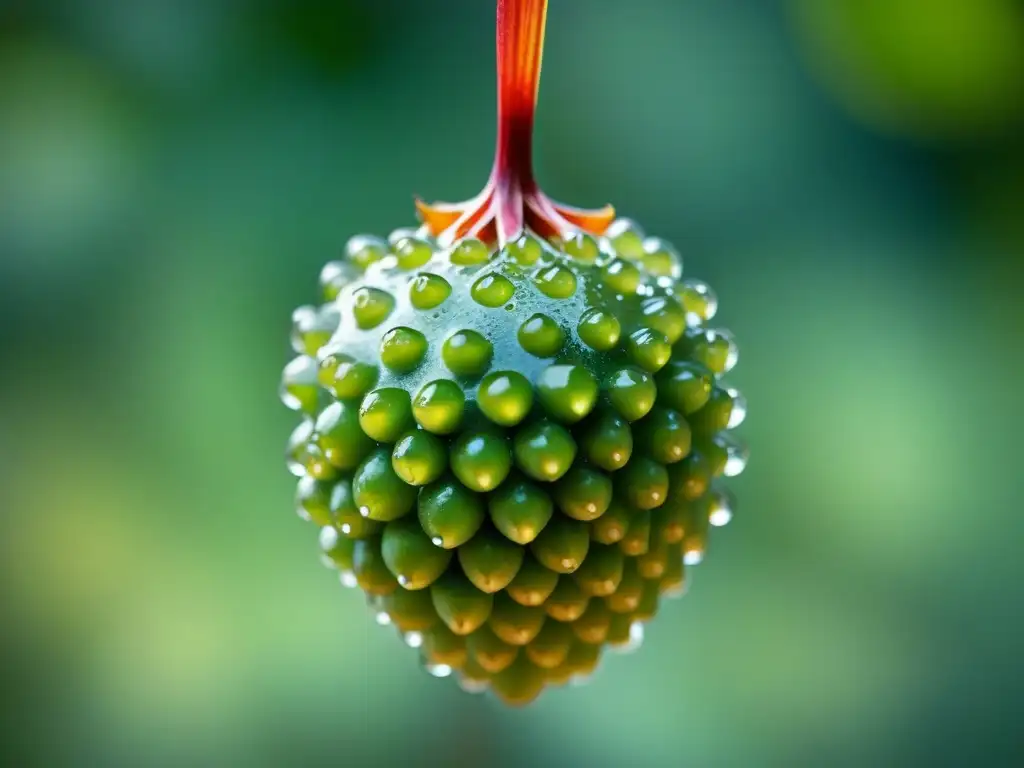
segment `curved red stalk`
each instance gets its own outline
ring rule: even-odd
[[[494,163],[489,179],[482,192],[472,199],[457,203],[426,203],[416,200],[419,217],[443,246],[470,235],[499,246],[516,238],[527,228],[544,239],[563,238],[580,230],[596,234],[602,234],[615,216],[611,205],[597,210],[577,209],[554,202],[544,195],[533,178],[532,157],[532,140],[541,69],[547,6],[547,0],[497,0],[498,129]]]

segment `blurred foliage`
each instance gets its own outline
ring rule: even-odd
[[[843,0],[826,4],[812,0],[795,0],[793,4],[800,34],[807,46],[816,70],[859,115],[878,124],[923,136],[982,137],[1011,128],[1020,131],[1024,126],[1024,7],[1016,0],[979,0],[970,3],[953,0]]]
[[[742,350],[732,382],[750,398],[751,466],[737,485],[739,514],[717,538],[687,597],[662,612],[637,655],[610,661],[586,688],[557,691],[521,713],[482,703],[420,673],[413,656],[317,563],[315,532],[295,517],[281,452],[292,418],[275,399],[291,309],[311,296],[318,270],[353,232],[385,232],[412,222],[411,194],[460,200],[484,182],[493,138],[492,4],[257,0],[10,0],[0,5],[0,594],[4,607],[4,758],[12,765],[308,764],[587,765],[1017,764],[1017,714],[1023,696],[1018,438],[1022,419],[1024,199],[1020,7],[1006,0],[721,3],[710,0],[552,0],[538,139],[539,175],[553,196],[586,206],[610,202],[683,250],[687,273],[712,283]]]

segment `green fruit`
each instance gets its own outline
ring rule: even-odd
[[[511,706],[522,706],[531,702],[539,696],[545,684],[545,677],[542,669],[533,664],[526,655],[521,655],[511,666],[494,676],[491,683],[493,691],[507,704]]]
[[[419,331],[405,327],[396,327],[387,332],[382,339],[379,352],[381,361],[388,369],[400,373],[406,373],[413,370],[421,363],[427,352],[428,344],[426,337]]]
[[[367,593],[373,595],[387,595],[399,589],[399,584],[385,563],[381,548],[382,544],[381,536],[374,536],[355,541],[352,554],[353,569],[358,585]]]
[[[490,364],[493,354],[492,344],[482,335],[476,331],[468,329],[458,331],[447,338],[444,342],[442,349],[442,358],[447,368],[456,376],[471,377],[482,375]]]
[[[374,447],[374,442],[365,434],[360,425],[358,409],[349,402],[335,401],[321,412],[315,422],[313,440],[327,461],[333,466],[341,470],[351,470],[357,467],[366,456]]]
[[[555,588],[544,605],[544,609],[549,617],[560,622],[574,622],[584,613],[591,599],[579,586],[571,576],[561,575]]]
[[[331,483],[322,481],[308,475],[299,479],[296,490],[295,501],[298,514],[319,526],[331,525],[333,521],[330,510],[330,496],[332,487]]]
[[[609,311],[596,309],[590,309],[583,313],[577,326],[577,332],[582,342],[597,352],[606,352],[615,348],[619,341],[621,333],[621,325],[617,317]]]
[[[480,590],[487,593],[494,593],[506,588],[513,581],[521,566],[524,558],[524,548],[510,541],[495,530],[486,528],[477,533],[470,541],[458,548],[458,558],[463,571],[469,580]]]
[[[629,423],[612,410],[602,410],[591,417],[584,423],[578,438],[582,455],[595,465],[607,472],[612,472],[620,469],[627,464],[633,452],[634,438]]]
[[[421,590],[431,585],[447,568],[452,556],[451,551],[435,546],[414,517],[407,517],[387,524],[382,535],[382,556],[388,568],[396,578],[400,586],[408,590]]]
[[[313,434],[314,422],[311,418],[304,418],[289,436],[286,449],[286,461],[289,471],[298,478],[306,475],[306,447]]]
[[[599,389],[594,375],[582,367],[566,365],[552,365],[542,372],[536,382],[538,399],[543,408],[555,419],[566,424],[572,424],[585,417],[593,408],[596,403]]]
[[[412,413],[410,397],[406,390],[390,387],[373,390],[363,400],[359,410],[359,425],[366,434],[375,441],[383,443],[393,443],[412,426]]]
[[[424,266],[433,256],[433,249],[429,241],[413,236],[403,236],[391,244],[391,250],[396,256],[397,265],[400,269],[407,270],[415,269]]]
[[[541,421],[520,429],[516,434],[513,443],[513,450],[517,466],[533,479],[541,481],[552,482],[563,476],[571,466],[576,456],[577,446],[570,433],[564,428],[551,422]]]
[[[442,277],[435,274],[421,273],[410,282],[409,295],[410,302],[415,309],[428,310],[439,306],[450,296],[452,289],[450,284]]]
[[[529,413],[533,403],[533,390],[528,380],[520,373],[513,371],[503,371],[489,374],[482,380],[478,390],[477,403],[486,417],[500,426],[511,427],[519,423]]]
[[[440,623],[433,626],[425,636],[423,646],[423,656],[430,663],[447,666],[458,669],[465,665],[467,658],[467,641],[465,636],[456,634],[449,629],[446,623]],[[433,602],[433,590],[428,590],[431,601],[431,606],[436,616],[438,615]],[[412,592],[407,594],[416,595],[425,593]]]
[[[541,630],[546,618],[545,610],[541,607],[525,606],[515,601],[505,593],[498,593],[494,598],[493,609],[490,614],[488,622],[489,626],[499,638],[512,645],[523,646],[533,640]]]
[[[392,452],[392,466],[396,474],[409,485],[418,486],[425,485],[437,479],[447,467],[448,459],[446,446],[441,440],[430,433],[422,430],[416,430],[407,433],[397,441]]]
[[[606,474],[583,466],[578,466],[571,469],[554,485],[554,498],[560,509],[566,516],[582,521],[593,521],[605,513],[612,501],[612,481]]]
[[[633,511],[620,499],[613,498],[609,507],[603,515],[592,522],[590,529],[592,541],[602,544],[613,544],[621,541],[629,527]]]
[[[564,664],[571,670],[572,674],[586,676],[594,672],[599,662],[602,648],[600,644],[586,643],[578,640],[571,648]]]
[[[562,348],[565,342],[565,333],[554,319],[544,314],[537,313],[524,322],[518,329],[517,338],[520,345],[526,352],[539,358],[548,358],[557,354]]]
[[[361,586],[380,623],[393,623],[410,647],[421,647],[425,668],[437,677],[454,676],[467,692],[489,690],[510,704],[531,701],[546,686],[574,681],[594,670],[605,647],[638,644],[640,623],[655,616],[661,594],[678,594],[685,585],[684,566],[698,563],[706,551],[709,528],[728,523],[734,501],[722,484],[746,466],[747,449],[732,432],[745,420],[746,400],[720,378],[736,365],[736,345],[729,334],[706,326],[717,313],[717,297],[705,283],[683,275],[680,253],[630,220],[556,204],[509,171],[504,156],[486,192],[470,203],[439,206],[417,203],[423,226],[396,229],[386,238],[357,236],[320,273],[319,292],[292,314],[290,360],[281,375],[281,397],[300,423],[288,439],[285,461],[295,479],[298,515],[320,526],[321,557],[345,586]],[[521,5],[536,10],[545,3],[500,2],[499,15]],[[516,38],[514,23],[500,39]]]
[[[536,666],[548,669],[554,669],[564,662],[574,641],[574,635],[571,625],[556,621],[546,621],[538,634],[524,649],[528,657]]]
[[[418,393],[412,404],[412,412],[415,419],[422,428],[435,434],[446,435],[456,431],[462,419],[465,403],[465,396],[458,383],[445,379],[439,379],[425,385]]]
[[[651,512],[647,510],[640,510],[633,513],[629,527],[619,545],[624,554],[630,557],[636,557],[647,552],[650,544],[651,520]]]
[[[340,315],[334,305],[329,304],[318,308],[308,305],[297,308],[292,314],[292,333],[291,340],[293,349],[300,354],[315,357],[320,348],[327,344],[337,329],[340,319]]]
[[[635,421],[646,415],[653,406],[658,394],[658,389],[649,373],[633,367],[624,367],[610,373],[604,380],[603,389],[609,401],[619,414],[629,422]]]
[[[337,481],[332,488],[329,501],[330,515],[336,528],[345,536],[353,539],[361,538],[380,533],[383,523],[362,516],[355,500],[350,479],[343,478]]]
[[[476,663],[485,671],[492,674],[498,673],[510,666],[516,659],[519,654],[520,648],[505,642],[501,639],[487,626],[482,626],[467,637],[466,642],[467,650]]]
[[[399,518],[411,511],[416,501],[416,490],[401,479],[392,467],[391,452],[383,448],[372,452],[356,469],[352,483],[353,498],[362,516],[375,520],[385,522]]]
[[[664,404],[684,414],[691,414],[701,409],[710,397],[713,381],[711,373],[701,364],[690,361],[673,361],[660,371],[657,377],[658,392]]]
[[[689,417],[689,421],[695,433],[703,437],[712,436],[717,433],[728,428],[732,414],[733,406],[733,399],[728,389],[716,385],[712,390],[707,403]]]
[[[519,545],[526,545],[533,541],[549,522],[553,513],[553,502],[546,492],[536,485],[517,475],[510,478],[489,496],[488,504],[490,517],[495,526],[505,537]]]
[[[650,413],[634,425],[634,435],[637,448],[655,461],[664,464],[673,464],[685,458],[691,448],[691,432],[690,425],[682,414],[669,408],[655,407]]]
[[[553,571],[565,574],[571,573],[580,567],[586,556],[590,545],[589,531],[585,523],[562,516],[555,516],[538,536],[530,545],[532,552],[539,562]]]
[[[600,644],[606,640],[613,615],[603,600],[591,600],[585,611],[571,626],[574,633],[580,641],[590,644]]]
[[[502,435],[488,432],[465,432],[451,446],[450,461],[453,472],[464,485],[473,491],[482,492],[490,491],[498,487],[508,475],[512,465],[512,457],[508,443]]]
[[[738,351],[734,340],[728,331],[699,328],[688,329],[678,343],[681,352],[704,366],[716,375],[722,375],[732,370],[738,360]]]
[[[597,597],[602,597],[614,594],[622,578],[625,558],[620,548],[612,545],[592,544],[582,565],[572,574],[577,583],[586,594]]]
[[[453,478],[448,477],[431,484],[420,490],[417,503],[419,523],[435,545],[448,549],[452,549],[468,542],[482,525],[485,515],[483,497],[471,492]]]
[[[353,566],[354,540],[341,535],[334,526],[325,526],[320,530],[319,544],[328,564],[341,571],[350,571]]]
[[[431,598],[429,590],[410,591],[406,589],[399,589],[382,598],[381,606],[391,619],[393,624],[403,633],[412,632],[425,632],[434,628],[439,624],[439,619]]]
[[[484,625],[491,613],[494,602],[494,597],[477,589],[465,576],[460,573],[449,571],[430,586],[432,601],[439,616],[452,632],[459,635],[468,635]]]
[[[315,360],[309,356],[295,357],[284,369],[280,388],[280,396],[283,402],[289,409],[310,413],[315,411],[319,397],[318,382],[318,366]]]
[[[664,575],[667,565],[667,561],[669,554],[669,544],[654,536],[650,536],[648,551],[636,557],[639,574],[645,579],[659,579]]]
[[[664,503],[668,495],[669,485],[669,476],[665,466],[644,456],[635,456],[626,467],[615,475],[616,489],[623,499],[639,510],[647,510],[659,507]]]
[[[529,606],[543,606],[559,582],[559,575],[539,563],[531,553],[527,552],[515,577],[505,590],[511,598],[522,605]]]
[[[623,562],[623,567],[619,583],[615,591],[605,597],[605,603],[612,612],[623,614],[630,614],[638,608],[644,590],[645,582],[639,572],[637,565],[637,558],[626,556]]]

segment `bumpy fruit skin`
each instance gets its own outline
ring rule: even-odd
[[[296,356],[284,369],[281,399],[304,419],[288,441],[288,467],[298,478],[298,514],[320,526],[324,561],[340,571],[342,583],[363,588],[382,623],[393,623],[435,676],[456,673],[467,691],[492,690],[511,704],[530,701],[545,687],[589,675],[605,648],[633,648],[663,595],[682,595],[688,567],[703,559],[709,527],[729,522],[733,502],[718,480],[742,472],[748,453],[731,432],[746,416],[744,397],[721,381],[737,362],[736,345],[728,332],[707,327],[718,309],[714,293],[701,281],[683,279],[680,256],[666,241],[645,237],[635,223],[618,219],[601,238],[582,233],[553,243],[525,234],[498,249],[468,238],[443,248],[424,230],[398,230],[387,239],[359,235],[322,271],[320,305],[296,310],[292,338]]]

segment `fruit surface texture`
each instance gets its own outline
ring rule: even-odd
[[[719,302],[709,285],[688,275],[677,248],[606,209],[592,213],[554,205],[537,190],[528,165],[528,137],[504,136],[499,120],[499,150],[488,191],[467,204],[420,206],[422,225],[381,236],[356,235],[322,271],[315,301],[294,311],[291,340],[294,356],[283,369],[281,400],[301,418],[286,449],[288,466],[297,479],[298,514],[318,526],[323,557],[347,585],[362,589],[381,623],[391,623],[435,676],[455,675],[467,691],[491,690],[510,704],[531,701],[546,687],[588,676],[604,650],[635,648],[661,597],[683,594],[688,571],[704,557],[709,528],[728,523],[735,503],[721,481],[744,470],[748,450],[732,433],[746,417],[745,398],[725,381],[739,356],[732,334],[714,324]],[[517,114],[501,45],[527,44],[541,0],[502,0],[499,5],[499,114]],[[521,193],[510,201],[505,178]],[[530,204],[552,206],[530,213]]]

